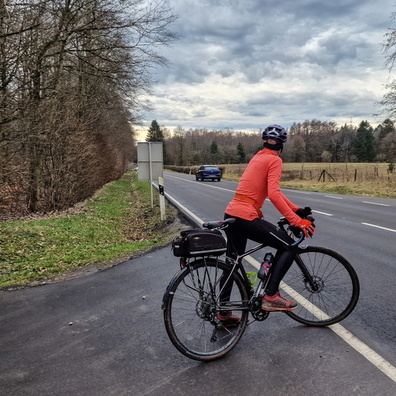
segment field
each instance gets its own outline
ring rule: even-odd
[[[281,186],[284,188],[292,188],[343,194],[396,198],[396,169],[392,169],[392,165],[385,163],[284,163],[283,168],[283,173]],[[227,180],[238,180],[244,171],[246,164],[224,164],[219,166],[223,169],[223,178]]]

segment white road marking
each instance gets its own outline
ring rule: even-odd
[[[292,190],[293,193],[295,193],[307,195],[311,195],[313,193],[311,192],[302,190],[298,190],[291,188],[286,188],[290,191]]]
[[[394,229],[383,227],[381,226],[368,223],[362,223],[360,224],[370,226],[376,228],[377,228],[388,231],[392,232],[396,232],[396,229]]]
[[[329,327],[332,331],[358,352],[362,356],[391,379],[392,381],[396,382],[396,367],[395,367],[376,352],[360,340],[340,324],[330,325]],[[282,289],[298,302],[307,304],[307,309],[311,311],[316,317],[321,318],[326,317],[326,314],[295,291],[283,282],[281,284],[281,289]],[[184,211],[194,218],[194,219],[199,225],[205,222],[189,210],[168,194],[164,195],[175,204],[181,207],[183,211]],[[249,256],[244,259],[257,269],[258,269],[261,263]],[[396,230],[389,229],[382,227],[366,223],[362,223],[362,224],[380,228],[395,232]],[[325,214],[331,216],[333,215]]]
[[[314,210],[311,212],[321,214],[327,216],[333,216],[335,215],[324,212]]]
[[[205,222],[197,216],[183,205],[167,193],[165,193],[165,197],[178,207],[180,208],[190,216],[199,224],[203,224]]]
[[[332,198],[333,199],[337,199],[341,200],[345,198],[336,196],[325,195],[325,197]]]
[[[360,340],[339,323],[328,326],[328,327],[353,348],[386,375],[396,383],[396,368]],[[312,313],[313,315],[322,320],[329,318],[324,312],[303,297],[293,289],[283,282],[281,282],[281,288],[295,300],[306,309]]]
[[[391,205],[381,203],[366,201],[362,201],[362,203],[370,204],[375,205],[388,207]]]
[[[333,332],[341,338],[349,345],[392,380],[396,383],[396,367],[395,367],[354,335],[344,327],[339,324],[340,323],[328,326]],[[302,296],[288,285],[282,281],[280,287],[285,293],[289,294],[292,298],[309,311],[316,317],[321,320],[328,318],[328,315],[321,310]],[[252,257],[244,258],[253,266],[258,270],[260,266],[260,263]]]
[[[193,183],[195,183],[198,181],[192,180],[190,180],[183,178],[167,174],[167,176],[171,177],[185,181]],[[212,183],[210,183],[211,187],[234,193],[236,191],[228,189],[227,188],[219,187],[216,185],[213,186]],[[321,214],[327,216],[333,216],[333,214],[331,214],[324,212],[316,211],[312,211],[315,213]],[[293,192],[300,192],[299,190],[295,190]],[[266,201],[271,202],[267,197],[266,200]],[[302,191],[301,193],[307,193],[303,191]]]

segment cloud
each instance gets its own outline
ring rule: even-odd
[[[376,104],[385,93],[384,86],[389,80],[388,72],[384,66],[385,57],[381,52],[384,36],[392,23],[391,16],[394,11],[394,0],[383,0],[380,4],[366,0],[321,1],[309,0],[246,0],[242,1],[222,0],[167,0],[179,18],[173,27],[182,37],[174,46],[165,50],[163,54],[172,62],[172,67],[158,69],[151,99],[155,110],[145,114],[145,122],[148,126],[154,118],[164,127],[202,128],[215,129],[221,128],[248,129],[256,130],[266,124],[276,122],[287,126],[308,119],[332,120],[341,125],[352,120],[357,123],[364,119],[374,123],[383,122],[372,115],[378,112]]]

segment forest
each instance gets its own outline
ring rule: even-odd
[[[164,65],[168,62],[157,51],[161,46],[170,44],[178,37],[170,28],[175,18],[163,0],[154,4],[139,0],[0,0],[0,218],[39,212],[44,213],[61,210],[89,197],[105,184],[122,176],[135,151],[134,131],[131,127],[140,117],[140,112],[146,105],[141,99],[143,95],[149,93],[152,82],[151,69],[154,65]]]
[[[345,162],[386,162],[392,164],[396,163],[396,131],[394,123],[389,119],[385,119],[382,123],[374,127],[367,121],[362,121],[358,126],[346,125],[339,127],[333,122],[314,120],[308,120],[301,123],[294,123],[288,130],[288,140],[284,147],[282,157],[284,162]],[[161,128],[156,120],[153,120],[146,137],[146,141],[164,141],[164,165],[187,166],[206,164],[235,164],[248,162],[255,153],[263,147],[260,130],[255,133],[198,129],[185,130],[179,126],[172,135],[165,127]]]

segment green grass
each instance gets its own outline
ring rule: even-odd
[[[175,213],[167,206],[167,221],[161,221],[158,204],[151,207],[149,182],[136,181],[136,172],[125,173],[121,179],[107,185],[81,210],[74,214],[65,214],[43,219],[13,221],[0,223],[0,289],[26,285],[39,284],[85,267],[94,265],[100,268],[108,267],[152,247],[170,240],[171,234],[167,226],[174,221]]]

